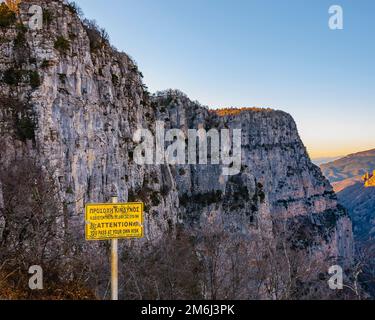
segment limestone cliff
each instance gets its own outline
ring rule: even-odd
[[[150,97],[142,81],[142,76],[136,65],[127,55],[112,48],[104,38],[98,41],[94,31],[80,20],[73,8],[62,1],[36,0],[21,3],[20,11],[23,24],[29,20],[28,9],[31,4],[41,5],[46,12],[43,30],[34,31],[13,23],[9,27],[1,28],[0,57],[0,74],[1,106],[0,111],[1,131],[0,142],[2,147],[0,163],[3,169],[14,160],[27,155],[37,157],[40,164],[52,172],[59,186],[66,227],[73,226],[81,239],[84,225],[83,209],[85,203],[108,201],[111,195],[118,194],[121,201],[140,200],[146,202],[146,238],[155,241],[164,233],[179,223],[198,228],[213,221],[220,221],[229,232],[245,234],[264,232],[272,234],[272,219],[283,217],[292,225],[298,225],[300,236],[293,239],[297,246],[312,248],[324,257],[351,259],[351,224],[344,209],[339,206],[332,188],[316,166],[312,164],[299,137],[296,126],[291,116],[281,111],[263,110],[243,110],[229,115],[210,111],[182,95],[171,92],[165,95]],[[155,120],[164,120],[169,128],[217,128],[242,129],[242,166],[240,174],[233,176],[221,176],[221,166],[213,165],[179,166],[159,165],[138,166],[133,161],[133,132],[140,127],[155,130]]]
[[[298,245],[313,247],[327,256],[338,257],[350,260],[352,255],[352,226],[345,209],[338,204],[336,196],[329,182],[323,176],[319,168],[312,163],[300,138],[294,120],[285,112],[266,109],[235,109],[212,111],[190,100],[183,94],[173,91],[169,91],[152,98],[158,107],[157,117],[166,122],[169,128],[204,128],[208,131],[212,128],[242,129],[242,165],[240,174],[233,176],[222,176],[220,166],[210,165],[185,166],[173,171],[177,185],[180,201],[180,213],[182,221],[203,225],[212,220],[219,219],[231,230],[244,233],[262,229],[268,232],[272,225],[271,220],[285,218],[290,222],[290,226],[296,227],[299,235],[292,240]],[[315,241],[322,235],[326,243]],[[304,228],[312,232],[305,233]]]
[[[62,1],[48,1],[29,1],[21,4],[20,11],[25,25],[30,17],[27,13],[30,5],[37,4],[51,14],[51,19],[45,23],[42,30],[34,31],[22,28],[15,24],[1,31],[3,40],[0,45],[1,94],[3,98],[1,109],[1,140],[3,148],[1,159],[2,164],[20,156],[24,153],[36,154],[41,164],[52,170],[60,186],[61,193],[67,204],[65,208],[66,222],[82,226],[84,203],[108,201],[111,195],[118,194],[119,198],[124,201],[134,194],[148,196],[163,189],[163,197],[155,206],[158,210],[159,217],[150,214],[147,220],[147,238],[155,238],[170,225],[174,223],[178,200],[169,167],[152,167],[144,168],[132,164],[133,132],[138,126],[147,127],[153,123],[154,113],[148,101],[148,95],[144,88],[137,66],[127,55],[113,50],[107,42],[100,46],[100,50],[95,49],[88,35],[89,30],[82,23],[75,12]],[[11,115],[15,108],[7,102],[11,99],[16,104],[22,105],[22,115],[16,115],[30,123],[32,133],[26,136],[20,135]],[[16,78],[17,74],[24,75],[34,74],[39,81],[33,85],[28,76]]]

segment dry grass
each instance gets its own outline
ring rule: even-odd
[[[0,275],[0,300],[98,300],[98,298],[93,291],[78,283],[72,282],[68,283],[45,285],[44,290],[30,290],[28,287],[28,278],[23,276],[21,280],[10,273],[2,272]]]

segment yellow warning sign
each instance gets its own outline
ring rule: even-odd
[[[85,221],[86,219],[85,234],[86,240],[105,240],[131,238],[143,238],[144,234],[143,222],[144,212],[144,203],[109,203],[107,204],[87,204],[85,210]]]

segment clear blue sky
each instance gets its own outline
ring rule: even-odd
[[[88,18],[93,18],[108,31],[112,43],[119,49],[131,55],[137,62],[145,77],[144,81],[152,92],[169,88],[178,88],[203,104],[213,108],[228,106],[265,106],[283,110],[290,113],[296,120],[301,136],[313,157],[341,155],[375,147],[375,0],[157,0],[77,0],[77,4],[81,7]],[[342,5],[344,12],[344,30],[331,31],[328,27],[328,8],[334,4]]]

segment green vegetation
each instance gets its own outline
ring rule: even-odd
[[[26,115],[24,116],[16,119],[15,123],[16,129],[16,133],[20,140],[26,142],[24,141],[31,140],[35,140],[35,131],[36,127],[35,123],[31,117]]]
[[[16,22],[16,14],[8,8],[8,7],[5,3],[1,3],[0,6],[0,28],[4,28],[8,27]]]
[[[23,23],[17,23],[16,26],[17,31],[25,33],[29,30],[28,29]]]
[[[44,9],[43,12],[43,24],[48,25],[52,22],[54,17],[52,12],[50,10],[46,9]]]
[[[67,194],[74,194],[73,188],[70,186],[69,186],[66,191]]]
[[[39,74],[37,71],[30,71],[11,68],[7,70],[6,70],[3,75],[3,82],[11,86],[15,86],[21,83],[28,83],[34,89],[35,89],[40,86],[41,82]]]
[[[16,135],[18,139],[24,142],[28,140],[35,140],[35,134],[36,124],[32,107],[30,104],[25,103],[18,99],[4,96],[0,96],[0,109],[5,111],[3,114],[8,116],[3,117],[3,121],[8,122],[15,131],[11,131]]]
[[[113,74],[112,75],[112,82],[115,86],[119,84],[119,79],[117,75]]]
[[[60,73],[58,74],[60,82],[63,84],[67,83],[66,82],[66,78],[67,78],[66,74],[62,74]]]
[[[19,70],[15,70],[14,68],[9,68],[11,69],[6,70],[3,75],[3,82],[4,82],[9,85],[17,85],[22,81],[22,77],[23,73]]]
[[[37,71],[29,71],[29,82],[32,88],[35,89],[40,86],[41,82],[39,74]]]
[[[157,192],[153,192],[151,195],[151,200],[152,206],[159,206],[159,205],[161,202],[159,194]]]
[[[60,52],[62,54],[66,54],[66,53],[70,48],[70,44],[69,40],[65,39],[63,36],[59,36],[55,42],[54,44],[54,48]]]
[[[50,67],[51,66],[51,62],[47,60],[43,60],[42,65],[41,63],[41,68],[45,69]]]

